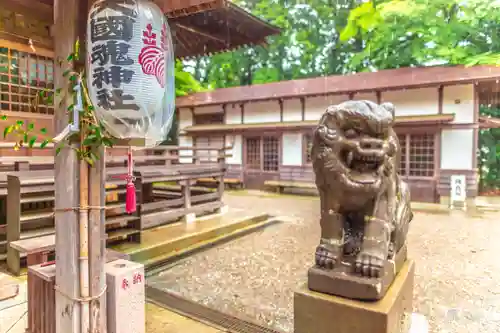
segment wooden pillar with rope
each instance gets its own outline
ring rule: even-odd
[[[56,267],[56,333],[106,333],[106,284],[104,268],[105,256],[105,174],[104,147],[99,150],[100,159],[91,169],[85,161],[79,161],[75,152],[79,143],[73,143],[63,148],[55,158],[55,179]],[[94,0],[54,0],[54,39],[56,63],[64,65],[55,67],[55,88],[64,92],[71,91],[73,83],[63,73],[67,70],[83,69],[85,55],[80,53],[80,62],[77,69],[73,68],[65,61],[74,51],[75,43],[78,39],[84,45],[88,10]],[[70,121],[67,110],[70,105],[82,103],[81,98],[76,102],[72,94],[61,94],[55,98],[55,127],[56,133],[63,131]]]

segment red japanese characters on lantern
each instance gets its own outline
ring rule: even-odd
[[[109,1],[101,0],[94,3],[89,13],[87,33],[87,47],[88,51],[87,68],[87,83],[89,95],[94,106],[96,115],[110,133],[117,138],[124,139],[136,138],[145,140],[147,147],[154,146],[165,140],[170,129],[174,113],[175,93],[175,64],[171,34],[166,18],[158,6],[148,0],[121,0]]]

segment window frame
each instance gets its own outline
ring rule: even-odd
[[[5,59],[7,62],[7,73],[0,73],[1,78],[7,78],[7,82],[0,85],[8,89],[1,92],[2,97],[7,96],[7,100],[0,100],[0,109],[3,114],[17,116],[21,114],[31,117],[38,118],[53,118],[55,111],[54,105],[50,106],[45,103],[40,103],[44,111],[42,113],[40,108],[35,111],[30,104],[35,97],[44,89],[48,89],[54,92],[55,78],[54,52],[41,48],[32,48],[26,45],[21,44],[0,39],[0,49],[6,49],[7,53],[2,53],[0,63],[5,64]],[[11,62],[14,56],[17,61],[21,59],[26,62],[26,68],[27,82],[23,84],[17,83],[18,89],[26,89],[27,93],[13,92],[12,87],[17,85],[12,83],[14,78],[21,79],[23,73],[12,74]],[[31,71],[34,64],[35,65],[36,83],[33,85],[32,75]],[[44,80],[39,80],[40,66],[43,66]],[[22,101],[23,97],[29,98],[27,103]],[[13,56],[12,53],[18,54]],[[47,79],[51,76],[51,80]],[[8,107],[1,107],[4,105]]]
[[[256,133],[243,136],[244,146],[244,170],[251,172],[257,172],[271,174],[276,174],[280,172],[281,165],[282,159],[281,153],[282,145],[282,136],[275,133]],[[264,142],[266,137],[272,138],[276,140],[277,145],[276,150],[276,170],[264,170],[265,163],[264,148]],[[259,142],[258,148],[259,164],[259,168],[250,167],[248,156],[248,139],[257,139]]]
[[[310,144],[312,149],[312,144],[314,136],[314,132],[312,130],[309,132],[303,132],[302,135],[302,165],[305,166],[310,166],[312,165],[312,161],[310,153],[310,148],[308,148],[309,143],[309,139],[307,138],[310,138]]]
[[[405,153],[400,162],[405,164],[405,173],[401,172],[400,166],[398,166],[398,170],[401,177],[405,179],[416,179],[427,180],[434,179],[438,176],[439,160],[438,161],[439,156],[438,152],[439,146],[439,132],[435,131],[430,132],[428,131],[414,131],[410,132],[401,132],[397,133],[401,144],[401,137],[405,137],[404,143],[406,147],[401,147],[402,150],[405,149]],[[426,169],[431,172],[431,175],[416,175],[412,174],[411,163],[419,163],[412,160],[412,142],[415,140],[411,138],[416,136],[427,136],[432,139],[432,169]],[[429,162],[427,160],[424,164]]]

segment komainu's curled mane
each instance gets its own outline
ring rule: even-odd
[[[408,226],[412,218],[408,186],[399,178],[398,171],[400,152],[399,141],[393,129],[394,115],[394,107],[391,103],[378,104],[368,101],[350,101],[327,108],[314,133],[313,145],[311,153],[315,175],[321,201],[321,239],[315,255],[316,265],[327,270],[334,269],[344,257],[353,257],[353,273],[368,277],[380,277],[384,274],[384,263],[391,259],[405,244]]]

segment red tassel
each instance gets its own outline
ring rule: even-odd
[[[128,170],[126,190],[126,211],[129,215],[130,214],[134,213],[136,210],[136,190],[135,185],[133,181],[133,175],[132,152],[131,148],[129,148],[128,155]]]
[[[129,215],[130,214],[134,213],[136,210],[136,191],[135,184],[131,181],[130,180],[127,184],[126,189],[126,211]]]

